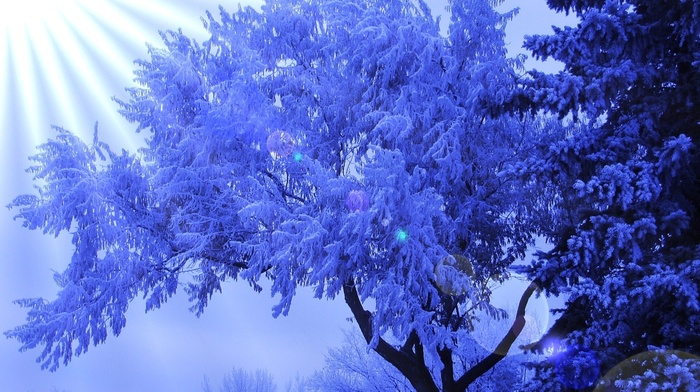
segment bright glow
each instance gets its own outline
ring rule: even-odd
[[[118,52],[105,50],[113,46],[112,38],[104,33],[111,16],[102,11],[94,16],[84,0],[28,0],[6,2],[0,16],[0,41],[3,61],[0,67],[0,76],[5,82],[0,95],[8,98],[0,105],[0,110],[18,130],[18,134],[31,137],[29,141],[13,141],[35,145],[42,143],[46,138],[51,124],[62,126],[80,134],[89,135],[89,125],[98,120],[106,122],[119,121],[115,108],[110,101],[109,114],[99,113],[99,108],[87,106],[82,102],[89,102],[94,106],[96,102],[107,102],[115,93],[101,75],[101,68],[95,63],[98,56],[107,63],[127,74],[132,58],[118,59]],[[93,1],[93,9],[99,7],[100,1]],[[99,53],[93,53],[94,48],[101,48]],[[48,116],[50,123],[44,122]]]
[[[581,390],[589,387],[593,385],[599,377],[600,361],[596,352],[585,346],[574,345],[568,347],[562,352],[553,357],[554,367],[555,373],[563,384],[568,388],[576,390]]]
[[[74,1],[65,0],[51,1],[28,0],[26,1],[8,1],[4,3],[0,12],[0,42],[3,61],[0,70],[4,87],[0,94],[5,101],[0,108],[4,118],[22,108],[34,108],[45,105],[45,100],[54,92],[59,94],[65,90],[64,79],[55,79],[56,73],[61,73],[62,65],[57,62],[55,56],[55,45],[51,41],[56,39],[56,27],[58,23],[65,23],[62,16],[77,5]],[[38,116],[26,116],[26,120],[33,136],[32,140],[35,144],[40,141],[36,134],[41,125],[37,123]],[[51,91],[41,91],[40,85],[45,85],[46,81],[41,79],[53,80]],[[65,105],[67,100],[57,100],[58,105]],[[65,112],[65,107],[59,107],[60,111]]]
[[[31,27],[37,23],[42,23],[50,19],[57,14],[59,14],[68,7],[77,3],[77,0],[26,0],[22,1],[11,1],[4,2],[0,16],[0,25],[9,29],[24,28]]]
[[[396,239],[399,243],[403,243],[407,241],[409,237],[408,233],[407,231],[403,229],[400,229],[396,231]]]
[[[0,115],[6,128],[0,134],[0,142],[5,145],[35,146],[54,136],[49,125],[59,125],[90,141],[94,123],[100,121],[100,137],[117,148],[122,147],[134,151],[139,145],[133,126],[120,117],[111,96],[128,99],[123,88],[133,85],[134,59],[147,58],[145,42],[163,46],[157,30],[182,28],[185,32],[197,37],[204,30],[199,19],[164,2],[138,2],[134,0],[113,1],[107,0],[7,0],[0,6]]]

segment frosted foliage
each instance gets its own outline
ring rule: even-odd
[[[218,390],[220,392],[278,392],[278,387],[274,381],[274,377],[267,371],[258,369],[254,372],[246,370],[242,368],[235,368],[225,374]]]
[[[342,347],[328,349],[323,368],[314,372],[307,380],[306,385],[309,392],[340,392],[363,391],[386,391],[409,392],[415,391],[405,377],[383,359],[375,352],[367,350],[366,343],[358,330],[346,331]]]
[[[613,388],[617,391],[631,392],[636,391],[654,392],[669,391],[694,391],[700,389],[700,357],[676,350],[655,350],[639,354],[625,360],[608,372],[596,385],[595,391],[603,391]]]
[[[566,386],[575,390],[579,390],[587,388],[593,385],[599,377],[599,372],[600,362],[595,352],[588,348],[575,345],[567,348],[565,351],[557,354],[550,359],[555,363],[555,373],[561,382]]]
[[[281,0],[264,3],[260,12],[248,7],[203,18],[211,37],[200,44],[177,31],[163,32],[164,48],[149,47],[150,58],[137,61],[136,86],[129,88],[130,100],[119,102],[122,115],[147,135],[146,146],[136,154],[114,154],[96,138],[91,146],[64,130],[41,147],[31,171],[40,183],[37,194],[18,197],[12,204],[25,226],[54,234],[68,230],[76,250],[66,271],[58,275],[59,295],[55,300],[27,299],[19,302],[29,309],[28,323],[6,333],[22,342],[22,350],[44,345],[40,360],[52,370],[124,327],[127,304],[138,295],[146,298],[148,311],[161,305],[182,288],[192,301],[191,310],[199,316],[225,280],[244,280],[259,292],[265,279],[278,301],[272,315],[287,315],[298,286],[312,287],[317,298],[344,296],[370,345],[414,382],[432,388],[459,380],[462,390],[477,377],[464,366],[454,376],[438,369],[467,361],[461,344],[476,309],[493,316],[498,313],[489,303],[488,279],[505,277],[512,262],[523,256],[535,232],[524,207],[531,199],[504,168],[521,160],[542,131],[530,116],[490,117],[482,102],[493,95],[501,97],[514,80],[516,61],[505,58],[503,27],[512,14],[499,14],[488,0],[453,1],[450,38],[440,36],[438,24],[423,2]],[[439,262],[452,253],[470,260],[470,271]],[[432,364],[419,376],[405,364],[404,356]]]
[[[568,295],[568,302],[551,337],[588,347],[598,355],[602,374],[621,361],[653,346],[668,347],[696,354],[700,351],[700,317],[697,311],[700,291],[700,197],[700,156],[698,146],[700,138],[700,100],[698,59],[700,55],[700,3],[689,1],[673,2],[553,0],[547,3],[561,11],[575,11],[580,22],[574,27],[554,28],[552,35],[527,37],[525,45],[536,57],[556,59],[564,64],[564,71],[554,75],[532,72],[519,81],[519,88],[513,89],[506,105],[517,111],[547,111],[573,122],[569,132],[538,147],[539,151],[506,171],[520,174],[537,194],[532,203],[541,219],[540,230],[553,247],[523,270],[549,293]],[[552,380],[545,364],[531,390],[547,390],[563,387]],[[639,375],[626,388],[631,390],[647,376]]]

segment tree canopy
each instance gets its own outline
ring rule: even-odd
[[[66,270],[54,276],[59,288],[57,299],[19,299],[28,310],[28,322],[5,334],[22,342],[21,351],[43,345],[39,360],[51,370],[122,330],[129,301],[143,295],[148,310],[160,307],[182,286],[199,316],[225,280],[242,280],[259,292],[265,280],[280,301],[272,310],[274,316],[287,314],[298,287],[311,287],[318,298],[344,297],[366,342],[420,391],[463,391],[503,359],[524,326],[524,308],[537,287],[567,298],[566,308],[545,338],[531,348],[541,350],[556,337],[563,351],[540,363],[530,386],[534,390],[592,389],[613,383],[605,373],[617,374],[616,388],[695,386],[700,380],[694,356],[700,354],[700,216],[700,154],[697,147],[700,134],[700,4],[690,1],[549,0],[551,9],[578,15],[577,27],[555,28],[552,35],[528,37],[524,46],[540,58],[561,60],[565,67],[561,73],[522,72],[520,58],[508,58],[504,45],[504,26],[516,12],[497,12],[498,0],[451,0],[450,23],[445,37],[426,3],[406,0],[270,0],[258,11],[247,7],[202,19],[212,37],[199,44],[179,31],[163,32],[164,47],[149,46],[149,59],[137,60],[136,86],[128,88],[129,99],[117,100],[122,114],[146,135],[146,146],[136,153],[114,152],[96,137],[88,144],[64,129],[41,147],[30,170],[38,183],[37,194],[17,197],[11,204],[26,227],[55,235],[68,231],[76,248]],[[538,235],[552,246],[538,253],[530,265],[516,267],[534,281],[521,297],[514,323],[493,353],[471,356],[475,315],[505,316],[489,303],[491,283],[504,281]],[[628,360],[635,366],[654,362],[650,372],[626,377]],[[674,378],[665,385],[654,373]]]
[[[504,103],[515,85],[518,60],[507,58],[503,40],[505,23],[515,14],[495,12],[496,2],[485,0],[452,1],[449,36],[440,36],[438,23],[424,2],[353,0],[338,1],[276,0],[266,2],[260,12],[248,7],[202,19],[212,37],[200,44],[178,31],[163,32],[164,48],[149,47],[150,59],[137,61],[136,86],[128,89],[130,99],[118,101],[123,115],[147,135],[146,146],[137,153],[115,152],[96,137],[90,145],[60,127],[56,137],[41,146],[30,170],[39,184],[37,194],[18,197],[12,204],[26,227],[52,234],[69,231],[76,249],[66,270],[54,277],[60,288],[56,300],[25,299],[18,302],[29,310],[27,323],[5,334],[22,342],[22,351],[42,345],[41,366],[53,370],[124,328],[127,304],[138,295],[147,299],[147,310],[159,307],[183,285],[198,316],[225,280],[245,280],[257,291],[265,278],[280,300],[272,314],[287,314],[298,286],[311,286],[319,299],[343,295],[368,343],[421,391],[462,390],[503,358],[523,326],[524,307],[535,286],[525,292],[516,322],[496,351],[479,362],[459,361],[477,309],[498,318],[505,314],[489,304],[489,282],[506,280],[511,263],[523,256],[535,232],[526,207],[532,198],[502,169],[521,160],[543,128],[519,116],[493,116],[488,104]]]
[[[700,353],[700,309],[698,292],[700,279],[700,159],[698,148],[700,129],[700,3],[691,1],[665,2],[641,1],[549,1],[550,7],[562,12],[575,12],[580,22],[576,27],[555,28],[552,35],[527,37],[525,46],[539,58],[560,60],[566,68],[555,76],[534,71],[522,78],[508,101],[519,111],[545,110],[576,122],[576,128],[564,140],[542,144],[540,151],[512,168],[539,191],[539,209],[545,217],[539,231],[550,240],[554,248],[541,254],[525,272],[550,293],[568,295],[567,308],[551,335],[562,339],[578,353],[596,352],[585,366],[601,370],[601,376],[619,362],[647,350],[674,349],[696,354]],[[543,374],[541,389],[558,390],[562,379]]]

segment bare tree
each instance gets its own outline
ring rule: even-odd
[[[208,376],[205,375],[203,378],[202,385],[202,392],[213,392],[213,387],[212,387]]]
[[[219,392],[277,392],[277,386],[272,375],[266,370],[258,369],[254,372],[234,367],[230,372],[225,375],[219,388]],[[205,375],[202,385],[202,392],[212,392],[213,390],[208,377]]]
[[[307,382],[306,378],[302,377],[297,373],[294,381],[290,380],[287,384],[285,391],[288,392],[309,392],[309,387],[307,386]]]
[[[314,373],[307,381],[307,391],[342,392],[381,391],[414,391],[408,380],[397,370],[375,352],[368,349],[365,340],[356,329],[352,331],[345,331],[345,337],[343,345],[338,348],[332,348],[328,350],[325,365],[323,369]]]

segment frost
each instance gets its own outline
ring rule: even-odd
[[[137,296],[145,297],[148,310],[160,307],[182,287],[192,302],[191,311],[200,316],[214,294],[225,289],[224,281],[241,280],[260,292],[265,285],[278,301],[272,315],[287,315],[300,286],[312,287],[317,298],[344,297],[367,342],[415,384],[425,382],[434,391],[445,382],[459,383],[463,391],[497,363],[471,350],[470,330],[478,310],[493,318],[503,315],[490,304],[489,280],[506,276],[514,262],[522,258],[546,219],[532,213],[538,192],[524,188],[515,174],[504,169],[521,165],[545,138],[540,118],[532,115],[499,115],[493,105],[505,105],[517,79],[514,60],[506,58],[504,25],[514,14],[497,12],[493,0],[453,1],[449,38],[439,35],[439,25],[423,2],[278,0],[265,3],[260,11],[242,7],[230,15],[222,8],[218,19],[208,13],[204,23],[212,36],[200,45],[178,31],[163,32],[164,48],[149,47],[149,59],[139,60],[129,101],[118,101],[122,114],[146,135],[146,146],[136,154],[115,154],[97,140],[88,146],[66,130],[41,147],[31,170],[40,184],[36,195],[16,198],[12,205],[26,226],[53,234],[67,231],[73,240],[74,254],[66,271],[61,272],[59,294],[54,301],[22,301],[29,310],[28,323],[6,333],[28,348],[44,346],[39,359],[52,369],[123,329],[127,304]],[[621,170],[613,170],[591,195],[611,203],[629,178]],[[627,242],[631,236],[611,231],[611,236]],[[440,368],[456,370],[444,381]],[[586,264],[592,268],[598,255],[590,253]],[[595,239],[581,236],[583,248]],[[421,380],[415,377],[416,364],[420,364]],[[440,264],[449,254],[460,256]]]
[[[688,269],[700,256],[700,217],[697,108],[700,100],[696,84],[696,70],[690,65],[699,54],[697,43],[697,3],[687,2],[647,5],[636,2],[595,1],[548,1],[555,10],[577,13],[577,26],[554,29],[551,35],[526,37],[525,46],[538,58],[551,58],[564,63],[564,70],[554,75],[533,71],[519,81],[510,98],[515,111],[544,111],[570,122],[566,133],[553,134],[524,162],[512,165],[509,170],[519,172],[531,190],[536,190],[533,214],[543,218],[538,227],[553,247],[521,270],[538,280],[547,292],[571,294],[566,307],[551,334],[572,344],[585,344],[599,356],[601,373],[609,371],[617,363],[642,351],[646,346],[672,347],[698,354],[700,321],[695,310],[699,301],[698,274]],[[636,374],[598,387],[602,390],[695,390],[695,384],[673,384],[686,376],[668,377],[677,367],[665,367],[658,362],[642,366]],[[560,390],[570,386],[556,378],[551,364],[539,363],[527,390]]]

